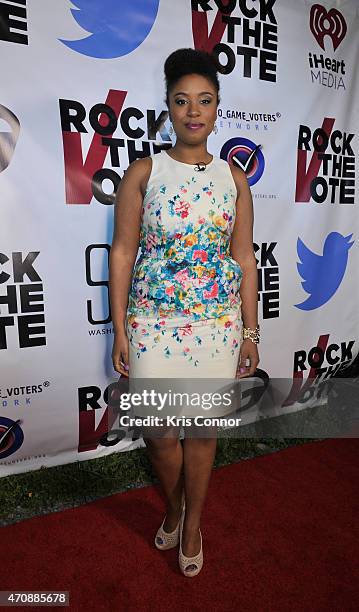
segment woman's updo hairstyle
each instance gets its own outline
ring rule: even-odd
[[[219,66],[217,59],[209,53],[202,50],[197,50],[190,48],[180,48],[169,55],[165,61],[164,68],[166,87],[166,95],[165,102],[169,109],[169,93],[180,78],[189,74],[199,74],[209,79],[212,83],[217,91],[218,105],[220,101],[219,91],[220,87],[218,76]]]

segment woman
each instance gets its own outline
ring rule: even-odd
[[[194,378],[239,378],[253,375],[259,361],[257,346],[259,341],[257,269],[253,248],[253,204],[245,172],[207,151],[207,139],[215,127],[219,99],[218,65],[210,54],[192,49],[179,49],[171,54],[165,62],[166,102],[177,141],[172,148],[131,163],[122,179],[116,195],[114,234],[110,258],[110,297],[115,336],[112,354],[114,369],[122,375],[135,379],[171,377],[182,381]],[[179,565],[182,573],[189,577],[197,575],[204,564],[200,520],[216,450],[216,438],[211,427],[208,436],[185,435],[182,447],[178,427],[168,426],[159,437],[151,428],[143,428],[143,438],[166,497],[167,512],[155,538],[155,545],[162,550],[174,547],[180,540]],[[141,248],[140,257],[136,260],[139,244]]]

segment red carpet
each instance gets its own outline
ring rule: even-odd
[[[157,488],[148,487],[114,495],[78,508],[34,518],[0,529],[2,556],[0,590],[70,590],[70,610],[99,611],[175,611],[180,610],[234,612],[350,611],[359,609],[358,485],[359,481],[358,439],[339,439],[310,443],[214,470],[202,521],[205,563],[200,575],[192,579],[181,576],[177,564],[177,549],[161,552],[153,546],[153,537],[163,515],[163,503]]]

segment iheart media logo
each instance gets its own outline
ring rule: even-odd
[[[315,4],[311,7],[310,16],[310,28],[320,47],[325,51],[324,40],[325,35],[329,36],[332,40],[334,51],[336,50],[346,35],[347,29],[346,21],[341,13],[337,9],[333,8],[328,11],[321,4]]]

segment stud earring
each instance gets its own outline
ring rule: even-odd
[[[218,128],[216,122],[214,125],[213,131],[216,135],[218,132]]]

